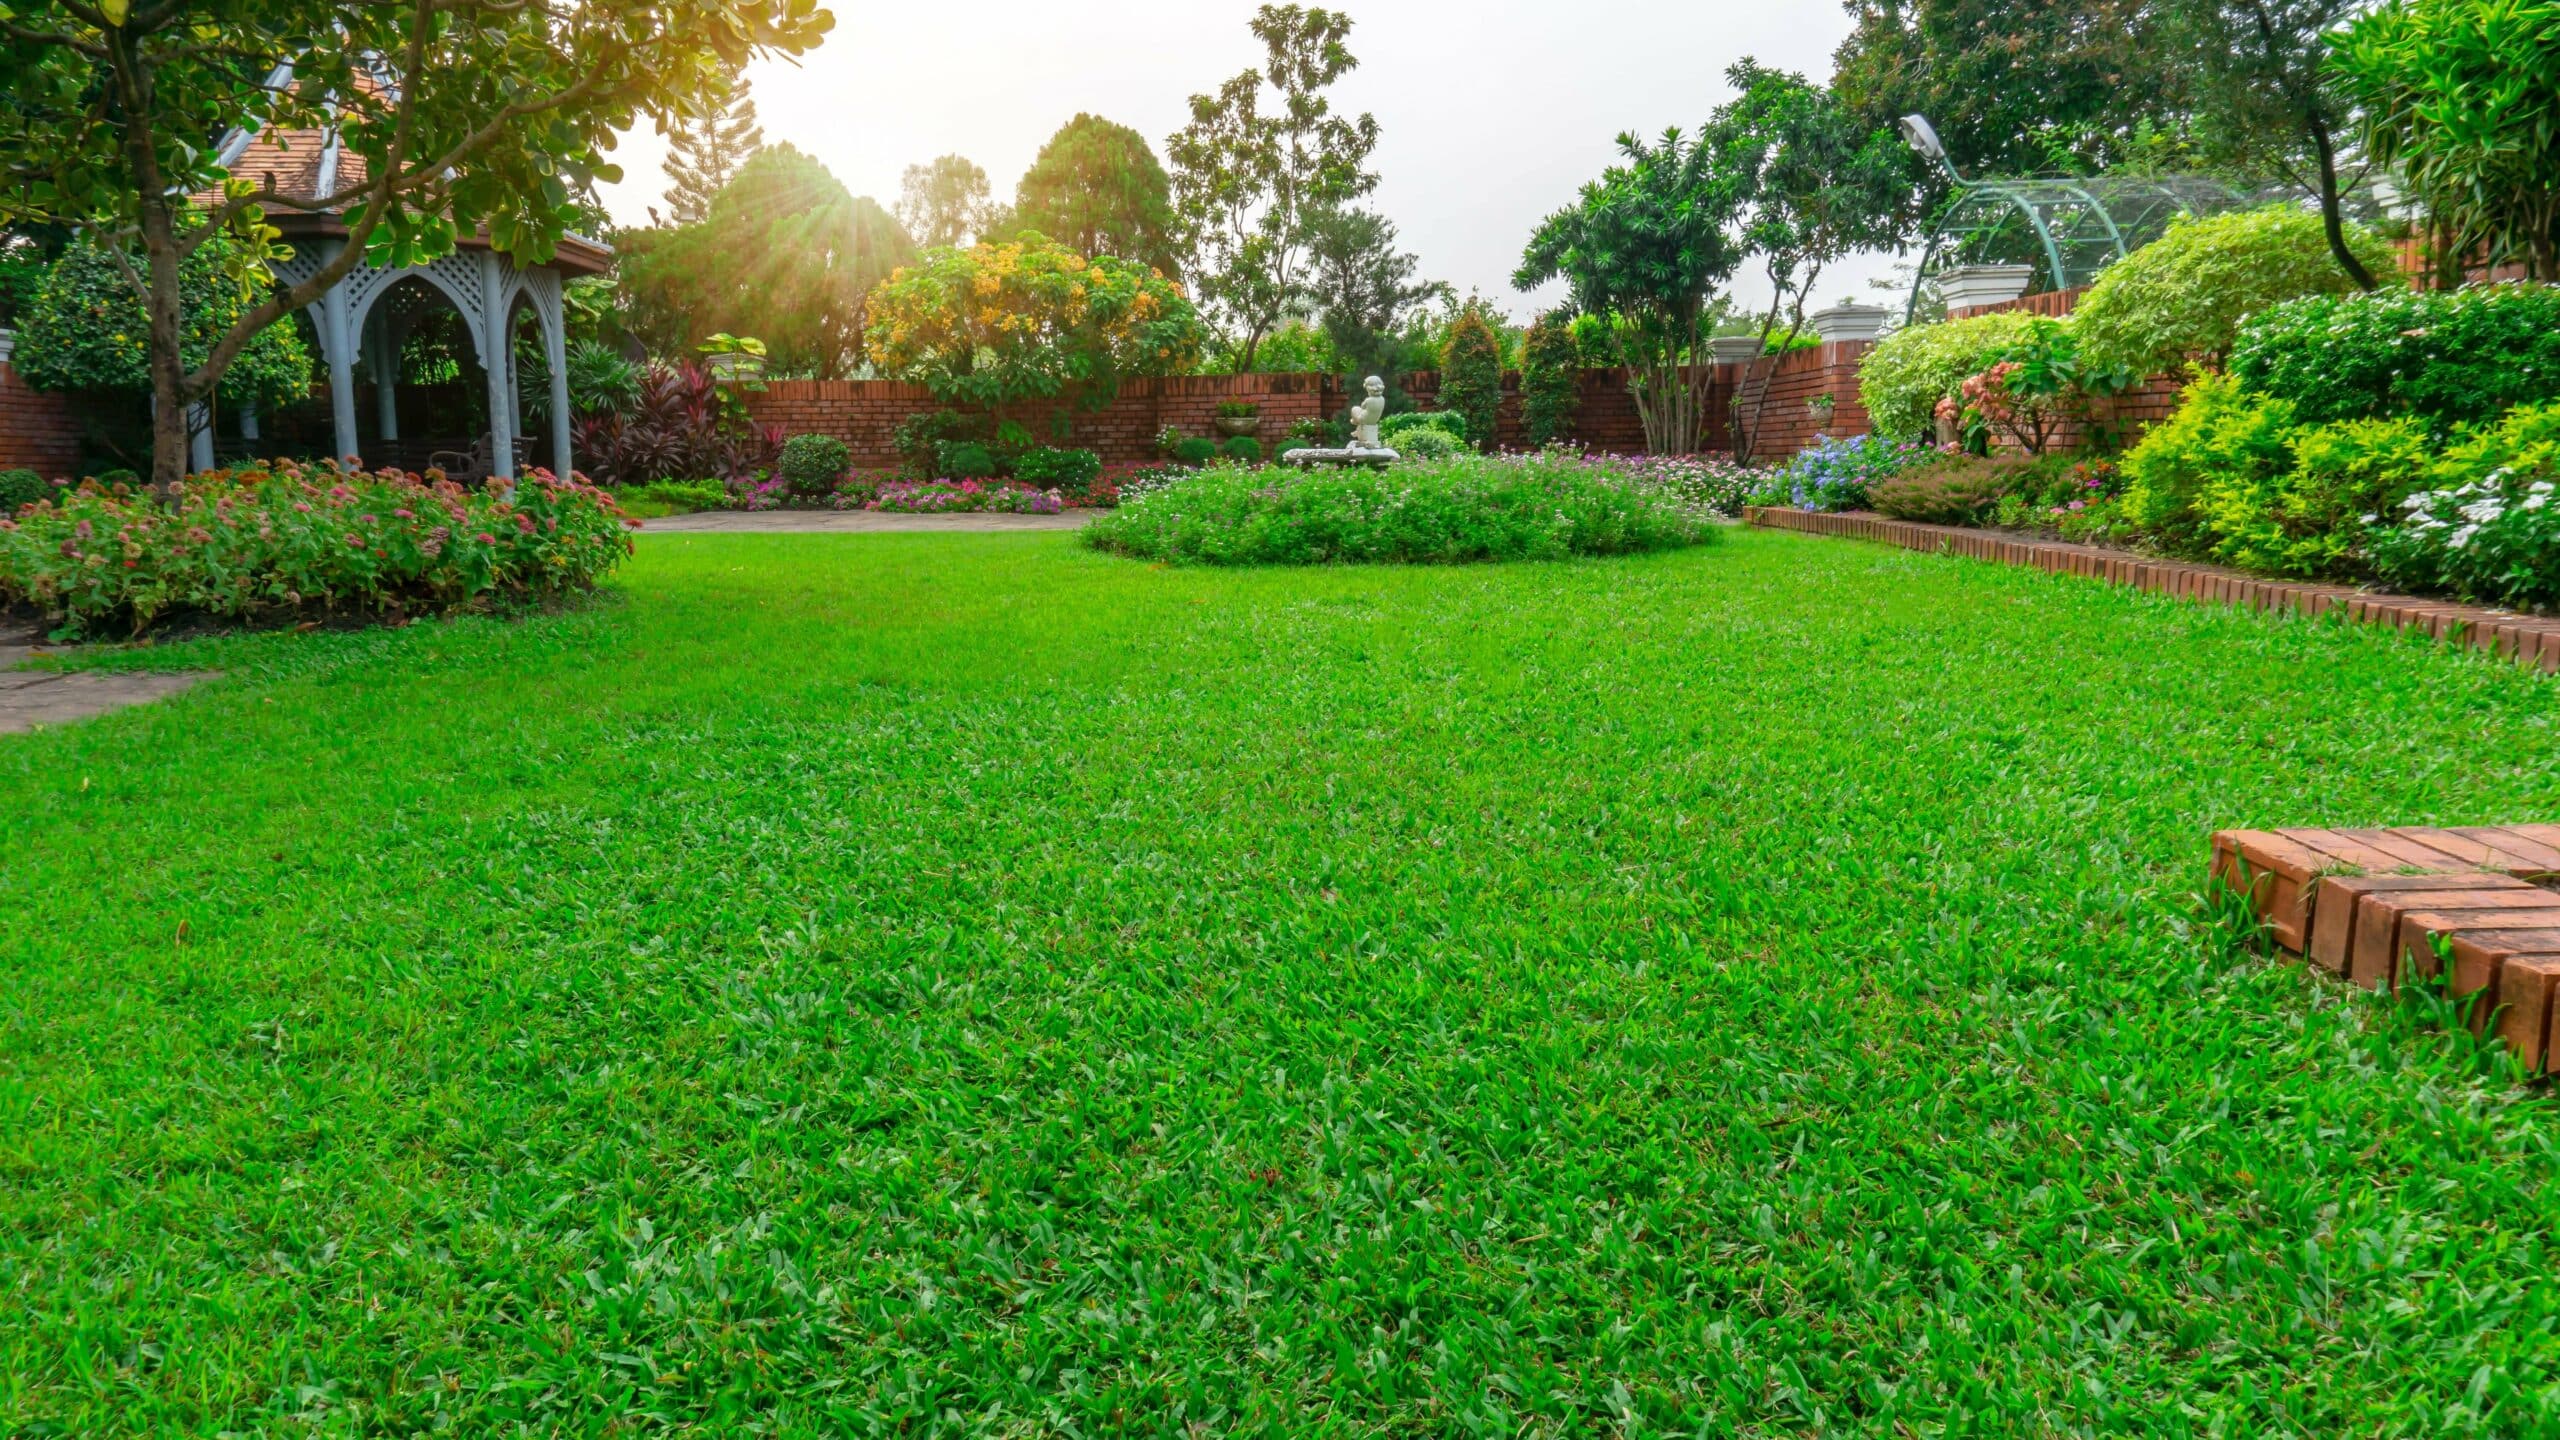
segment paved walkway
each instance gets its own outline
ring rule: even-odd
[[[855,511],[774,510],[759,512],[716,511],[646,520],[641,533],[741,533],[764,534],[872,533],[997,533],[1078,530],[1098,512],[1090,510],[1071,510],[1049,516],[990,513],[929,515]]]
[[[14,670],[15,665],[37,653],[37,637],[29,632],[0,627],[0,734],[19,733],[85,719],[101,713],[170,696],[211,677],[216,672],[146,673],[72,673]]]

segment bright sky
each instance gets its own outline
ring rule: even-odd
[[[1745,54],[1822,81],[1850,21],[1835,0],[1349,0],[1358,68],[1333,88],[1337,110],[1375,114],[1383,132],[1372,162],[1382,181],[1371,203],[1393,220],[1427,276],[1479,291],[1519,318],[1536,308],[1508,282],[1532,227],[1610,162],[1615,134],[1694,127],[1731,94],[1722,72]],[[982,165],[1001,201],[1057,126],[1085,110],[1138,129],[1157,147],[1187,119],[1187,100],[1259,61],[1262,50],[1246,28],[1255,0],[988,0],[883,6],[835,0],[836,30],[798,65],[764,62],[749,72],[767,141],[787,140],[816,156],[853,190],[894,205],[904,167],[955,150]],[[605,196],[620,221],[640,223],[663,194],[663,141],[644,130],[615,155],[630,177]],[[1822,282],[1816,302],[1872,298],[1865,282],[1887,265],[1879,259]],[[1744,301],[1767,294],[1745,274],[1733,287]]]

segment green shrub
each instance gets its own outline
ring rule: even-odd
[[[84,235],[70,243],[48,273],[21,322],[11,364],[31,387],[48,390],[145,394],[151,390],[145,310],[118,259]],[[244,283],[254,258],[247,243],[227,231],[210,237],[184,261],[180,271],[181,352],[189,368],[202,366],[223,336],[265,296],[262,284]],[[248,402],[270,410],[309,395],[313,379],[312,355],[289,316],[258,331],[225,368],[216,399],[226,407]]]
[[[2392,289],[2341,297],[2316,297],[2277,305],[2244,324],[2231,355],[2230,371],[2252,390],[2286,399],[2306,424],[2406,414],[2421,418],[2441,438],[2456,424],[2488,425],[2513,406],[2560,400],[2560,286],[2514,283],[2435,293]]]
[[[949,442],[978,439],[986,433],[979,419],[949,409],[912,413],[901,420],[893,430],[892,446],[910,473],[929,477],[939,469],[942,457],[941,446]]]
[[[2432,462],[2425,427],[2414,419],[2397,418],[2298,428],[2288,436],[2291,464],[2280,468],[2234,467],[2208,480],[2196,506],[2212,559],[2259,573],[2301,577],[2347,577],[2358,571],[2367,515],[2395,511],[2405,497],[2425,484]]]
[[[1469,454],[1434,463],[1300,472],[1271,468],[1221,468],[1134,497],[1083,531],[1087,543],[1104,550],[1153,559],[1215,564],[1447,563],[1629,553],[1700,544],[1714,538],[1712,513],[1667,487],[1611,466],[1551,453],[1500,458]]]
[[[1923,523],[1965,525],[1977,523],[2004,498],[2018,494],[2028,482],[2025,473],[2036,463],[2025,459],[1945,456],[1890,477],[1872,487],[1870,502],[1875,510],[1891,518]]]
[[[1496,445],[1502,386],[1503,356],[1501,338],[1475,305],[1462,307],[1449,326],[1437,400],[1445,411],[1460,418],[1464,443],[1477,450],[1490,450]]]
[[[1443,460],[1467,452],[1469,448],[1462,439],[1436,427],[1413,427],[1388,441],[1389,447],[1398,451],[1402,458],[1417,460]]]
[[[1225,457],[1247,465],[1259,465],[1264,457],[1263,447],[1257,438],[1249,436],[1237,436],[1229,439],[1222,448]]]
[[[1014,460],[1012,472],[1015,479],[1026,484],[1078,493],[1085,491],[1101,473],[1102,463],[1097,453],[1089,449],[1050,447],[1034,447],[1018,454]]]
[[[2209,487],[2216,485],[2262,485],[2291,466],[2289,439],[2295,427],[2295,407],[2287,400],[2250,393],[2232,376],[2203,376],[2188,385],[2176,414],[2152,428],[2123,459],[2127,487],[2122,506],[2126,522],[2169,553],[2191,557],[2208,555],[2214,543],[2201,510]]]
[[[851,451],[846,443],[831,435],[808,433],[793,436],[783,444],[776,469],[777,475],[784,480],[794,495],[805,497],[821,497],[832,492],[850,465]]]
[[[993,450],[986,443],[964,440],[940,442],[936,448],[936,478],[959,479],[983,479],[997,476],[999,469]]]
[[[27,469],[0,470],[0,517],[13,513],[21,506],[46,498],[52,493],[52,489],[37,472]]]
[[[2036,317],[2023,312],[2003,311],[1954,321],[1906,327],[1884,338],[1860,363],[1859,393],[1875,434],[1896,441],[1927,442],[1934,437],[1934,414],[1940,399],[1958,394],[1965,379],[1989,369],[2002,351],[2025,334]]]
[[[1874,487],[1896,475],[1940,458],[1943,453],[1930,446],[1914,442],[1898,442],[1872,435],[1839,439],[1825,438],[1791,458],[1785,466],[1765,473],[1751,503],[1829,512],[1862,509],[1869,505]]]
[[[1521,385],[1524,437],[1531,449],[1573,438],[1579,415],[1580,348],[1570,324],[1552,313],[1541,317],[1529,328],[1523,339]]]
[[[1209,465],[1217,459],[1220,452],[1216,442],[1203,437],[1191,437],[1179,441],[1173,446],[1172,457],[1178,464],[1195,469]]]
[[[2245,319],[2273,305],[2304,296],[2346,293],[2356,288],[2331,254],[2320,215],[2287,203],[2203,218],[2180,214],[2161,237],[2106,268],[2072,313],[2084,363],[2144,375],[2179,372],[2191,358],[2220,369]],[[2374,274],[2390,274],[2396,262],[2386,242],[2364,226],[2349,226],[2349,246]]]
[[[1399,448],[1400,439],[1419,430],[1439,431],[1462,446],[1468,443],[1465,419],[1454,412],[1444,410],[1412,411],[1386,416],[1380,423],[1381,440],[1387,445]]]
[[[2494,427],[2470,436],[2448,449],[2435,468],[2435,488],[2412,493],[2396,508],[2379,512],[2368,542],[2374,567],[2385,580],[2404,590],[2447,593],[2493,604],[2548,609],[2560,604],[2560,404],[2519,407]]]
[[[726,486],[716,481],[661,480],[634,488],[627,496],[666,514],[682,514],[725,509],[729,503],[729,493]]]

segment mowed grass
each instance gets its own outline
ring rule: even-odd
[[[2214,826],[2498,822],[2560,819],[2551,681],[2387,635],[2195,607],[2078,581],[1811,537],[1747,533],[1705,550],[1638,559],[1459,569],[1162,570],[1083,551],[1068,536],[648,537],[608,598],[571,615],[175,647],[112,663],[221,664],[231,676],[167,704],[0,744],[0,1434],[1028,1434],[2013,1436],[2538,1435],[2560,1432],[2560,1113],[2511,1066],[2430,1019],[2240,948],[2195,898]]]

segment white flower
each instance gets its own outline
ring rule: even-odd
[[[2434,498],[2434,492],[2420,492],[2410,495],[2403,503],[2403,509],[2411,511],[2417,511],[2427,506]]]
[[[2477,526],[2494,522],[2504,514],[2504,501],[2493,497],[2462,507],[2459,513]]]
[[[2538,511],[2545,507],[2550,497],[2546,494],[2538,493],[2531,496],[2522,502],[2522,509],[2529,511]]]
[[[2528,494],[2536,496],[2551,496],[2555,490],[2554,484],[2549,481],[2536,481],[2528,487]]]
[[[2451,549],[2464,549],[2477,532],[2478,526],[2465,526],[2455,532],[2448,543]]]

